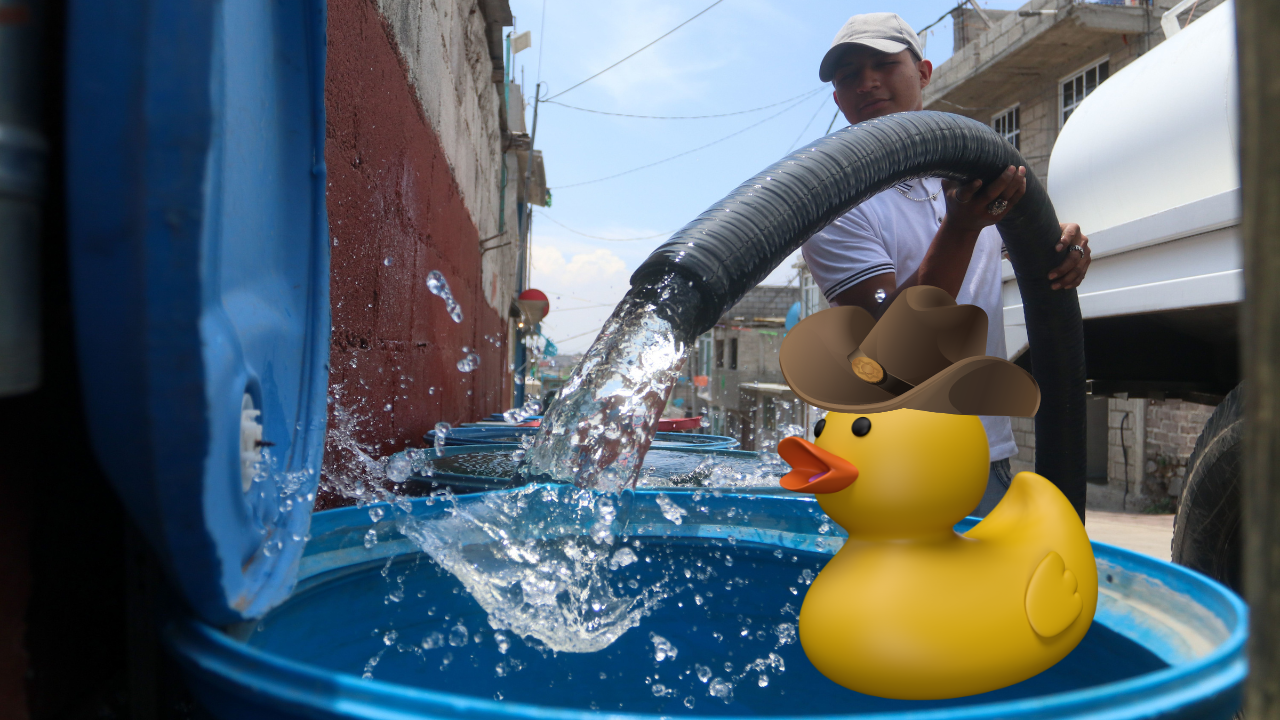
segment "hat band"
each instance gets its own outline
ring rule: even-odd
[[[874,385],[895,396],[899,396],[915,387],[915,386],[891,374],[878,362],[868,356],[859,348],[849,355],[849,360],[854,374],[863,381]]]

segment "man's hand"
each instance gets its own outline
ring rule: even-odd
[[[981,180],[975,180],[962,186],[953,181],[943,181],[947,211],[944,221],[949,230],[975,234],[984,228],[999,223],[1021,199],[1026,191],[1026,168],[1010,166],[985,189]]]
[[[1052,289],[1072,289],[1078,287],[1084,278],[1091,261],[1091,251],[1088,244],[1088,238],[1082,234],[1078,225],[1074,223],[1061,223],[1062,235],[1054,250],[1060,252],[1065,247],[1070,249],[1067,258],[1060,266],[1049,273],[1048,280],[1053,281]]]

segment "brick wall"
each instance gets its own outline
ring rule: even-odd
[[[1092,509],[1131,512],[1173,512],[1182,489],[1186,463],[1192,453],[1196,440],[1215,407],[1177,400],[1118,399],[1110,398],[1107,402],[1106,484],[1091,482],[1088,487],[1088,507]],[[1014,473],[1034,470],[1035,454],[1034,438],[1035,424],[1033,419],[1013,418],[1013,432],[1020,452],[1010,460]]]
[[[508,320],[488,295],[481,260],[502,260],[511,276],[498,295],[510,299],[514,281],[514,245],[486,254],[480,249],[481,226],[491,231],[498,218],[486,215],[496,204],[499,186],[473,182],[475,177],[495,178],[502,158],[495,133],[477,133],[471,140],[486,142],[484,152],[452,152],[422,103],[392,29],[373,0],[330,0],[328,30],[326,161],[329,177],[327,200],[332,240],[331,287],[332,316],[330,433],[325,458],[325,483],[359,487],[359,463],[353,461],[354,441],[367,446],[375,457],[424,443],[422,436],[441,420],[456,425],[507,408],[510,398]],[[457,82],[447,76],[420,80],[449,85],[447,96],[463,106],[458,117],[485,117],[496,129],[498,119],[475,110],[496,111],[493,83]],[[462,323],[452,321],[443,300],[429,292],[424,280],[433,269],[443,273],[464,314]],[[466,347],[478,354],[481,365],[472,373],[457,369]],[[506,230],[516,232],[515,205],[508,197]],[[487,53],[473,60],[484,63],[486,80],[492,68]],[[464,12],[459,22],[472,30],[475,20]],[[468,170],[462,166],[491,163],[495,166]],[[453,91],[456,84],[469,89],[471,96]],[[467,191],[485,196],[468,202]],[[354,412],[354,417],[338,413],[338,407]]]

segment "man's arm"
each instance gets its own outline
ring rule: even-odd
[[[1001,221],[1026,192],[1025,169],[1010,167],[984,191],[980,179],[962,186],[946,182],[947,213],[916,271],[899,283],[896,273],[885,273],[865,280],[838,294],[833,300],[838,305],[852,305],[862,307],[878,317],[903,290],[916,285],[931,285],[947,291],[953,298],[957,296],[967,272],[979,234],[986,227]],[[989,213],[988,206],[998,199],[1003,199],[1007,206],[998,214]],[[886,294],[882,301],[877,301],[875,294],[881,290]]]

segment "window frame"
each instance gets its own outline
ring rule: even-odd
[[[1020,144],[1021,129],[1020,120],[1020,103],[1016,103],[993,115],[990,123],[991,127],[1007,141],[1013,136],[1012,143],[1017,150],[1021,151]],[[997,121],[1005,118],[1012,113],[1017,128],[1011,133],[1004,132],[995,126]]]
[[[1055,91],[1058,99],[1058,128],[1060,132],[1067,120],[1064,116],[1068,109],[1065,105],[1063,90],[1063,85],[1084,75],[1091,69],[1096,69],[1106,62],[1108,66],[1106,78],[1096,83],[1093,91],[1089,91],[1069,108],[1074,112],[1086,96],[1097,89],[1105,80],[1110,78],[1112,71],[1110,64],[1110,55],[1108,54],[1097,58],[1091,62],[1084,65],[1075,71],[1061,77],[1057,82]]]
[[[733,337],[729,339],[729,370],[738,370],[739,348],[738,337]]]

